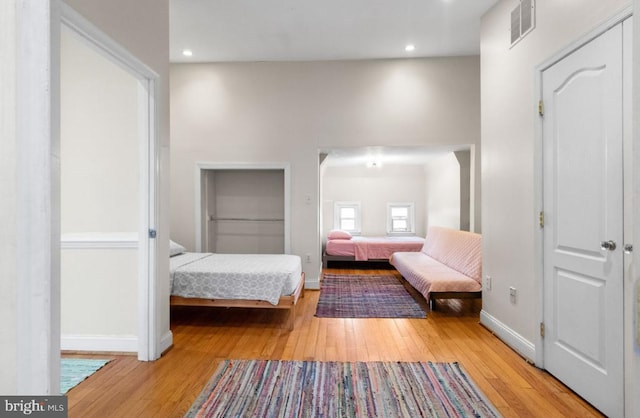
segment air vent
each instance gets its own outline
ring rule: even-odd
[[[534,0],[521,0],[517,7],[511,12],[511,45],[512,47],[534,29],[535,25],[535,4]]]

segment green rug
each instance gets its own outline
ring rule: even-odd
[[[64,358],[61,361],[61,379],[60,390],[61,394],[66,394],[70,389],[74,387],[112,360],[102,359],[88,359]]]

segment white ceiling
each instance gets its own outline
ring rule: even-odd
[[[380,166],[397,165],[423,165],[435,158],[456,151],[469,150],[468,146],[390,146],[377,146],[371,147],[335,148],[321,150],[321,154],[328,154],[323,164],[328,167],[338,167],[363,166],[374,163]]]
[[[499,0],[170,0],[170,62],[302,61],[402,58],[473,55],[479,54],[480,17]],[[421,164],[434,156],[453,150],[431,147],[367,147],[363,148],[322,150],[330,155],[326,161],[327,165],[360,165],[372,160],[387,164]],[[403,48],[410,43],[416,46],[415,52],[406,52]],[[182,56],[183,49],[193,50],[193,57]]]
[[[170,58],[172,62],[282,61],[366,59],[444,56],[479,55],[479,37],[480,17],[498,0],[170,0],[171,31],[170,38]],[[182,49],[192,49],[193,57],[182,56]],[[415,51],[408,53],[403,48],[410,43],[415,45]]]

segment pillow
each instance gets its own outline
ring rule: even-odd
[[[170,241],[170,257],[184,253],[186,250],[186,248],[179,244],[171,240]]]
[[[348,231],[338,230],[333,230],[329,232],[328,237],[329,240],[336,239],[345,239],[347,240],[352,238],[352,236]]]

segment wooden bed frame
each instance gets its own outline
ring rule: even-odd
[[[278,304],[274,305],[268,302],[259,300],[231,299],[217,299],[195,298],[188,298],[177,296],[170,296],[170,306],[201,306],[214,307],[237,308],[255,308],[278,309],[284,309],[289,310],[289,315],[288,320],[289,330],[293,330],[295,318],[295,310],[297,302],[300,297],[304,297],[305,273],[302,272],[300,282],[292,294],[287,296],[281,296]]]

